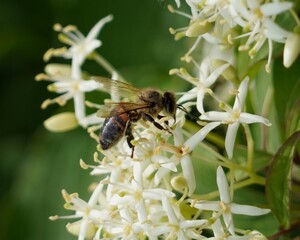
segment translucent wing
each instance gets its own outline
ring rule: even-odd
[[[108,118],[132,111],[149,108],[150,106],[149,104],[145,103],[140,103],[120,102],[112,102],[104,105],[100,105],[100,107],[98,111],[97,112],[97,116],[101,118]]]
[[[96,76],[98,77],[93,77],[91,78],[101,84],[101,88],[105,91],[111,94],[115,94],[123,97],[129,97],[137,94],[141,90],[128,83],[103,77]]]

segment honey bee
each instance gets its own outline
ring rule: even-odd
[[[132,123],[140,120],[141,119],[148,121],[154,124],[154,126],[161,130],[170,131],[155,120],[167,116],[172,117],[176,122],[176,109],[179,108],[176,102],[175,93],[167,91],[163,93],[157,89],[151,88],[139,89],[128,83],[123,82],[102,77],[94,77],[93,79],[100,83],[104,89],[109,92],[115,92],[121,96],[125,97],[132,96],[136,96],[136,102],[112,102],[101,105],[97,113],[97,117],[105,118],[105,120],[99,134],[99,142],[103,150],[107,150],[117,144],[124,134],[127,139],[128,146],[133,150],[131,156],[133,158],[134,146],[131,142],[134,138],[132,132]],[[162,113],[165,115],[158,115]]]

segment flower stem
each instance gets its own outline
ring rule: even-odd
[[[254,147],[254,143],[251,132],[248,124],[243,124],[243,128],[244,128],[247,141],[247,166],[250,171],[252,171],[253,167],[253,161]]]

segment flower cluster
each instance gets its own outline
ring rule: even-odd
[[[176,10],[170,6],[170,11],[178,13],[190,19],[190,24],[186,27],[178,29],[171,29],[171,33],[175,34],[176,39],[185,36],[192,38],[196,38],[195,44],[187,54],[186,58],[189,59],[189,55],[196,47],[199,43],[201,39],[215,45],[220,45],[225,48],[237,47],[239,51],[248,51],[249,57],[254,58],[267,41],[269,49],[266,71],[270,71],[270,67],[272,56],[273,46],[273,42],[285,43],[284,56],[284,65],[287,67],[291,66],[294,61],[297,57],[300,51],[299,46],[299,20],[295,15],[296,26],[292,32],[286,30],[279,26],[275,20],[278,15],[289,10],[292,11],[293,3],[286,1],[278,2],[280,1],[262,1],[258,0],[248,1],[243,1],[235,0],[225,1],[217,0],[213,1],[191,0],[185,0],[190,8],[191,14],[184,13]],[[178,8],[180,5],[180,0],[176,1]]]
[[[57,23],[53,28],[60,33],[59,38],[62,42],[71,46],[68,48],[65,47],[57,49],[50,48],[44,55],[44,60],[47,61],[52,57],[60,57],[68,59],[71,59],[71,64],[48,64],[45,68],[45,73],[37,74],[36,79],[37,81],[44,80],[54,82],[48,86],[48,90],[62,95],[52,99],[47,99],[42,104],[43,109],[51,104],[56,103],[62,106],[65,105],[68,100],[73,100],[74,104],[74,113],[61,113],[52,117],[45,121],[45,125],[49,130],[56,131],[65,131],[78,126],[86,127],[93,124],[101,123],[95,114],[86,116],[85,103],[85,93],[97,90],[101,90],[101,86],[91,79],[87,79],[83,76],[82,65],[86,59],[88,57],[93,54],[96,48],[101,47],[101,41],[96,39],[100,31],[104,25],[112,20],[112,16],[109,15],[98,22],[91,30],[86,37],[74,26],[70,26],[63,27]],[[111,70],[107,64],[102,64],[103,67],[111,71]],[[98,59],[102,56],[97,55]]]
[[[290,66],[300,51],[290,51],[290,46],[294,46],[299,39],[298,33],[286,31],[275,22],[276,15],[292,9],[292,3],[288,2],[234,1],[216,1],[185,0],[192,13],[185,13],[169,7],[171,11],[189,18],[191,23],[186,27],[170,31],[178,38],[185,36],[196,39],[189,51],[181,58],[188,63],[189,69],[181,68],[171,69],[170,74],[175,75],[191,84],[191,89],[183,93],[177,102],[176,122],[166,116],[155,120],[156,124],[142,120],[133,124],[132,128],[134,139],[130,142],[134,147],[134,153],[124,137],[114,147],[104,150],[98,145],[94,157],[94,165],[80,161],[82,169],[92,169],[91,174],[99,177],[99,181],[92,185],[92,193],[88,202],[80,198],[77,193],[70,194],[63,190],[62,194],[66,202],[65,208],[76,212],[69,216],[51,216],[52,220],[64,218],[78,220],[67,225],[68,231],[78,236],[79,240],[88,239],[202,239],[209,237],[213,239],[267,239],[257,231],[243,230],[235,227],[232,214],[240,214],[254,216],[268,214],[270,209],[233,203],[233,195],[238,183],[260,184],[264,186],[264,179],[255,173],[252,164],[253,153],[249,147],[248,158],[241,166],[232,161],[235,157],[235,143],[238,130],[242,125],[246,133],[247,142],[251,145],[248,124],[256,123],[272,126],[267,118],[246,111],[246,98],[252,79],[248,76],[242,76],[237,73],[235,52],[247,50],[251,59],[263,48],[264,42],[268,43],[268,53],[266,69],[270,69],[272,57],[273,42],[285,42],[284,57],[284,65]],[[74,103],[74,113],[62,113],[54,116],[45,121],[45,126],[52,131],[65,131],[78,126],[87,127],[92,136],[98,141],[98,137],[95,133],[103,121],[96,113],[87,116],[85,105],[103,110],[103,105],[85,101],[85,93],[96,90],[105,91],[111,94],[109,101],[118,101],[119,97],[118,92],[111,91],[82,71],[82,64],[88,58],[94,60],[110,73],[112,78],[122,80],[117,71],[94,50],[102,44],[96,38],[102,27],[113,18],[109,15],[99,21],[85,38],[74,26],[62,27],[56,24],[54,29],[60,32],[60,40],[70,46],[69,48],[51,49],[45,54],[45,61],[54,56],[72,60],[70,65],[50,64],[46,66],[45,73],[37,75],[36,80],[48,80],[55,83],[49,84],[48,89],[61,95],[53,99],[47,99],[42,105],[42,109],[55,102],[61,105],[72,99]],[[217,193],[210,196],[198,196],[196,189],[198,185],[194,161],[202,158],[193,154],[216,128],[221,129],[222,124],[227,128],[223,141],[224,155],[214,148],[209,148],[215,157],[212,161],[216,170]],[[189,123],[185,115],[192,107],[200,113],[192,131],[185,126]],[[235,174],[240,171],[244,172],[243,178],[237,179]],[[228,168],[228,177],[225,173],[223,167]],[[199,55],[197,50],[200,46],[203,50]],[[157,124],[166,128],[158,129]],[[180,0],[175,3],[180,7]]]

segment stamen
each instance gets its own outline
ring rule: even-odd
[[[171,13],[175,13],[184,17],[189,18],[187,19],[192,19],[192,15],[190,15],[181,11],[179,11],[175,9],[174,9],[172,5],[168,5],[167,7],[168,9]]]
[[[47,74],[41,73],[35,76],[35,78],[36,81],[48,80],[49,78],[49,76]]]
[[[80,164],[81,168],[86,170],[86,168],[87,170],[90,166],[86,164],[83,160],[84,159],[80,159]]]

